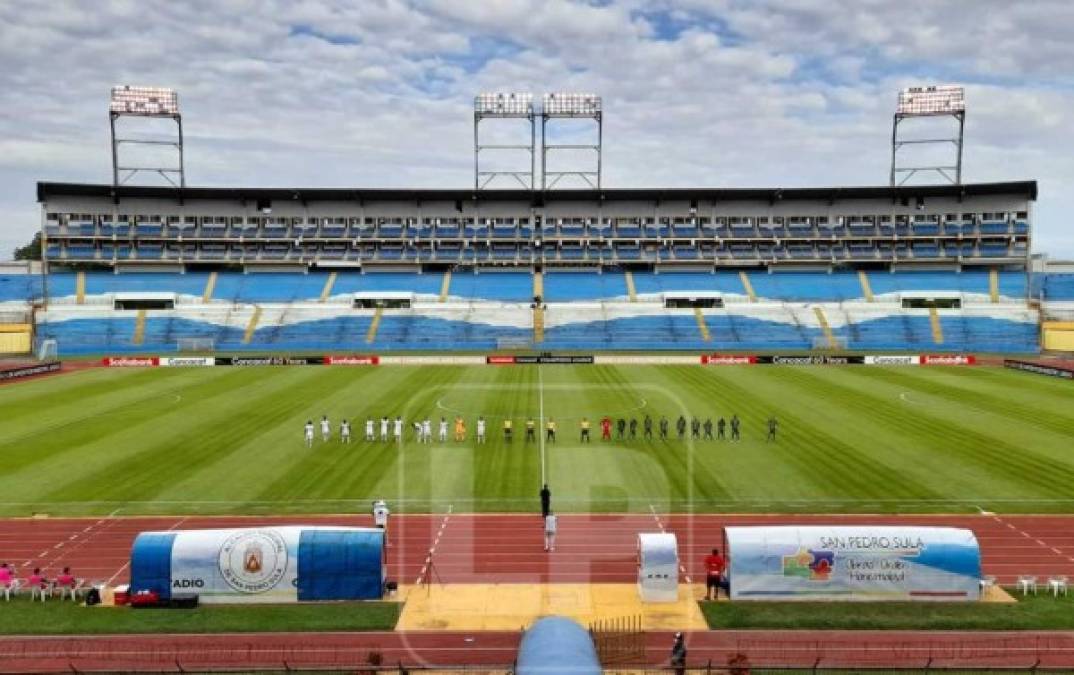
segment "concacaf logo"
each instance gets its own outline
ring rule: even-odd
[[[235,533],[227,538],[221,546],[218,559],[219,568],[225,581],[236,591],[253,594],[265,592],[275,587],[286,574],[288,557],[286,545],[283,539],[277,532],[270,530],[254,530]]]

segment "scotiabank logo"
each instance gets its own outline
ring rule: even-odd
[[[748,355],[727,355],[713,354],[711,355],[702,355],[701,360],[701,364],[714,365],[744,365],[755,364],[757,360],[756,356]]]
[[[102,360],[102,365],[109,367],[151,367],[159,365],[159,357],[107,357]]]
[[[976,359],[974,355],[921,355],[921,363],[927,365],[972,365],[976,364]]]
[[[486,360],[487,364],[498,365],[507,365],[516,363],[516,357],[512,356],[487,356]]]
[[[324,363],[327,365],[379,365],[379,356],[343,355],[345,356],[324,356]]]

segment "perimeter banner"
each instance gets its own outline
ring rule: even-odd
[[[1009,359],[1004,359],[1004,367],[1054,377],[1065,379],[1074,379],[1074,367],[1056,364],[1048,364]]]
[[[214,365],[223,366],[275,366],[308,365],[321,365],[325,363],[325,357],[320,356],[304,357],[270,356],[247,356],[242,357],[217,357]]]
[[[962,601],[979,599],[981,571],[979,545],[972,531],[960,528],[883,526],[759,526],[761,527],[726,527],[726,545],[730,562],[729,575],[732,600],[833,600],[850,601],[897,600]]]
[[[16,379],[54,372],[61,370],[62,366],[62,362],[56,361],[45,363],[22,366],[0,370],[0,380],[5,380]]]

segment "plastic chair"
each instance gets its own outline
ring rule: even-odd
[[[46,585],[42,586],[38,585],[30,585],[31,601],[35,600],[39,597],[43,603],[51,593],[51,585]]]
[[[1022,575],[1017,578],[1017,583],[1023,594],[1026,595],[1031,591],[1035,596],[1037,592],[1037,577],[1029,575]]]
[[[979,581],[980,588],[982,592],[984,592],[996,586],[996,577],[992,575],[983,576]]]
[[[1048,579],[1048,587],[1053,591],[1053,595],[1057,598],[1061,591],[1064,596],[1067,595],[1068,581],[1067,576],[1053,576]]]
[[[76,579],[74,585],[66,586],[55,585],[53,590],[58,590],[60,599],[61,601],[69,597],[73,601],[78,601],[78,596],[85,588],[85,579]]]
[[[2,590],[3,590],[5,601],[10,601],[12,595],[17,595],[20,588],[23,586],[23,579],[16,579],[11,581],[11,583],[4,586]]]

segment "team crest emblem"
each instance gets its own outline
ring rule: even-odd
[[[287,570],[288,555],[286,545],[283,539],[277,532],[271,530],[240,531],[227,538],[221,546],[218,559],[218,564],[222,577],[230,587],[241,593],[256,594],[271,590],[283,579]]]

